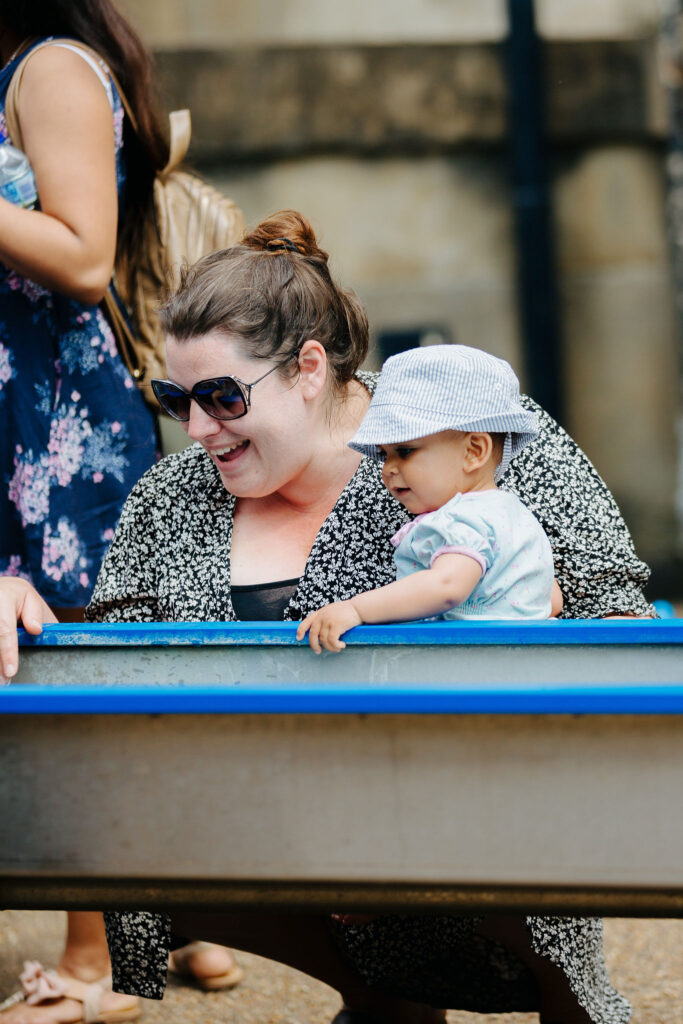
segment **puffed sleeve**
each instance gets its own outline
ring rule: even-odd
[[[419,520],[407,534],[408,543],[401,548],[423,568],[430,568],[441,555],[449,553],[464,555],[473,559],[480,567],[483,575],[491,566],[495,557],[493,532],[484,518],[468,509],[458,495],[443,507]]]
[[[650,615],[654,612],[642,593],[649,576],[649,569],[636,555],[631,537],[612,495],[587,457],[563,429],[533,401],[525,396],[524,405],[538,414],[540,436],[514,459],[501,481],[501,488],[516,494],[539,520],[551,544],[556,576],[564,596],[563,618],[590,618],[618,614]]]

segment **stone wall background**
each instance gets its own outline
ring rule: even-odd
[[[486,348],[508,359],[525,381],[515,299],[515,258],[506,138],[505,85],[499,44],[507,31],[504,0],[344,0],[140,0],[127,11],[157,55],[169,106],[190,105],[194,123],[194,165],[242,206],[250,225],[274,210],[292,206],[309,215],[340,279],[356,289],[369,310],[374,340],[390,331],[413,330]],[[666,107],[657,67],[658,0],[537,0],[537,22],[543,35],[566,387],[567,426],[603,475],[621,505],[642,556],[657,568],[656,587],[683,587],[670,570],[680,546],[676,510],[679,367],[665,216]],[[370,363],[381,361],[376,345]]]

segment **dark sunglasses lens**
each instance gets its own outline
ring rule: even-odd
[[[243,393],[234,379],[230,377],[225,377],[206,382],[201,388],[195,388],[195,396],[202,409],[215,418],[220,419],[231,419],[243,416],[246,411],[246,405]]]
[[[152,388],[161,408],[172,418],[185,422],[189,420],[190,404],[190,396],[181,389],[172,384],[158,380],[152,380]]]

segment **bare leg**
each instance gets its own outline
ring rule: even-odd
[[[65,978],[72,978],[88,984],[98,981],[110,973],[110,964],[102,914],[95,912],[79,912],[67,913],[67,941],[57,968],[58,973]],[[42,1005],[28,1006],[22,1002],[0,1014],[0,1024],[75,1024],[83,1019],[84,1006],[80,1000],[63,997]],[[122,995],[109,990],[102,994],[100,1005],[102,1011],[114,1011],[119,1014],[135,1016],[139,1013],[137,997]]]
[[[325,917],[321,915],[277,914],[254,912],[232,914],[188,911],[173,911],[172,926],[174,932],[227,945],[271,959],[295,968],[327,984],[338,991],[347,1007],[369,1014],[375,1021],[390,1024],[441,1024],[445,1019],[444,1011],[405,1000],[391,998],[370,989],[342,958],[330,934]]]
[[[108,949],[102,915],[96,912],[79,912],[67,913],[67,933],[66,944],[57,967],[58,973],[89,983],[97,981],[111,973]],[[237,967],[231,951],[221,946],[210,945],[188,957],[187,974],[198,981],[200,985],[205,981],[227,974]],[[241,977],[241,971],[239,977],[227,987],[232,987]]]
[[[110,973],[110,964],[103,919],[100,913],[87,911],[67,912],[67,930],[66,943],[57,967],[59,973],[90,983],[96,981]]]
[[[546,958],[539,955],[532,949],[530,932],[523,918],[514,916],[488,917],[478,927],[479,933],[501,943],[513,952],[533,973],[539,986],[540,1004],[540,1024],[591,1024],[591,1019],[578,1002],[563,971]]]

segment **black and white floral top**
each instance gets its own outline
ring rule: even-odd
[[[86,616],[89,621],[225,621],[236,619],[230,596],[230,550],[235,498],[224,489],[218,472],[202,447],[195,445],[159,462],[138,482],[125,505],[112,545],[105,559]],[[586,618],[627,613],[646,616],[652,612],[642,593],[650,571],[638,558],[617,506],[595,469],[567,434],[529,398],[522,401],[539,415],[540,436],[510,464],[500,486],[518,495],[543,525],[553,549],[556,576],[564,594],[563,617]],[[536,1009],[533,984],[525,970],[502,946],[474,934],[472,918],[387,916],[363,926],[333,927],[340,945],[366,980],[418,1001],[481,1012]],[[324,605],[388,583],[395,577],[391,537],[410,516],[383,488],[379,464],[364,458],[318,533],[302,577],[283,618],[294,621]],[[610,987],[603,962],[601,922],[597,919],[528,918],[534,948],[562,968],[578,998],[596,1024],[622,1024],[630,1018],[629,1004]],[[170,933],[167,916],[126,912],[105,914],[116,989],[158,999],[164,993]],[[377,375],[361,373],[358,377],[372,392]]]

